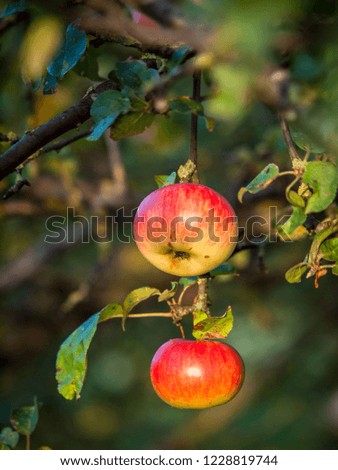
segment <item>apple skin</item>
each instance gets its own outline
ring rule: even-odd
[[[154,355],[150,368],[150,376],[153,387],[158,396],[165,402],[173,407],[180,408],[203,409],[223,404],[229,401],[240,391],[244,378],[244,365],[240,355],[234,348],[224,343],[206,340],[196,341],[181,339],[173,339],[163,344]]]
[[[230,257],[235,248],[237,240],[237,218],[233,209],[227,200],[214,190],[201,184],[183,183],[165,186],[149,194],[141,203],[137,211],[134,222],[134,237],[139,250],[147,260],[159,269],[167,273],[179,276],[194,276],[204,274],[215,268]]]

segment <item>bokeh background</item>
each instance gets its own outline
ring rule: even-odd
[[[129,319],[124,333],[117,318],[99,326],[88,354],[88,372],[80,400],[68,402],[58,394],[55,378],[55,359],[60,344],[84,320],[110,302],[120,302],[131,289],[147,285],[164,290],[175,279],[158,271],[142,258],[134,243],[121,243],[121,233],[130,234],[130,226],[122,226],[123,218],[117,217],[112,227],[113,241],[81,243],[81,224],[77,222],[74,243],[45,244],[46,220],[53,215],[66,216],[67,207],[73,207],[76,215],[97,216],[103,234],[105,216],[116,215],[122,206],[129,212],[156,186],[153,175],[170,173],[187,160],[189,149],[189,116],[176,113],[168,117],[158,116],[151,128],[141,135],[115,143],[106,138],[96,142],[80,141],[60,151],[44,155],[25,168],[25,175],[32,185],[0,205],[1,268],[0,273],[0,423],[7,427],[11,410],[32,403],[35,395],[41,404],[39,423],[32,437],[32,448],[48,445],[55,449],[331,449],[337,446],[338,426],[337,346],[337,286],[331,273],[321,279],[316,290],[311,279],[290,286],[283,277],[287,269],[303,259],[310,245],[310,240],[271,244],[262,250],[242,250],[230,260],[239,275],[216,278],[209,287],[213,313],[219,315],[231,304],[236,322],[228,340],[241,354],[246,366],[246,377],[242,390],[234,400],[224,406],[202,411],[173,409],[158,399],[150,384],[149,367],[153,354],[163,342],[181,334],[168,318]],[[335,5],[332,1],[254,2],[201,0],[180,2],[177,6],[184,17],[217,29],[216,46],[222,50],[231,47],[240,52],[240,67],[231,71],[229,84],[222,73],[224,65],[216,66],[215,80],[224,85],[222,96],[206,107],[218,121],[213,133],[200,124],[199,151],[201,182],[224,194],[233,204],[242,225],[253,215],[267,217],[270,206],[285,210],[284,188],[288,180],[279,181],[257,196],[245,196],[243,206],[237,202],[237,190],[246,184],[267,164],[273,161],[285,170],[289,169],[289,160],[275,111],[253,95],[253,84],[264,68],[281,68],[290,74],[292,96],[307,114],[318,143],[332,145],[335,119],[332,111],[337,95],[336,76]],[[22,82],[20,55],[29,22],[27,18],[1,32],[0,132],[14,131],[18,135],[46,121],[79,100],[92,82],[76,70],[67,75],[54,95],[43,95]],[[100,47],[89,46],[93,76],[106,78],[117,60],[140,56],[134,50],[103,43]],[[191,78],[184,78],[169,91],[171,96],[191,94]],[[35,14],[43,19],[48,13],[48,6],[33,1]],[[153,299],[141,305],[136,311],[158,311],[158,303]],[[184,319],[186,337],[191,337],[191,319]],[[15,180],[11,176],[0,187],[3,193]],[[68,229],[72,232],[74,220],[70,216]],[[0,142],[3,152],[9,144]],[[187,302],[193,298],[193,292],[187,296]]]

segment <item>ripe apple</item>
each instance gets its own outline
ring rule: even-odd
[[[137,211],[134,223],[134,235],[136,243],[143,256],[157,268],[167,273],[179,276],[194,276],[204,274],[217,267],[231,255],[235,248],[237,240],[237,219],[233,209],[227,200],[214,190],[201,184],[183,183],[165,186],[151,193],[142,201]]]
[[[194,341],[182,339],[174,339],[165,343],[158,349],[153,358],[150,369],[151,382],[155,391],[161,399],[173,407],[182,408],[192,408],[196,409],[207,408],[223,404],[229,401],[237,394],[241,387],[244,379],[244,365],[240,355],[235,349],[224,343],[208,340]]]

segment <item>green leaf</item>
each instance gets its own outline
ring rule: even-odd
[[[26,436],[30,435],[34,431],[38,421],[39,416],[38,405],[35,397],[34,406],[26,406],[13,410],[10,417],[10,421],[14,429],[19,433]]]
[[[120,140],[127,137],[139,134],[145,131],[152,123],[154,119],[154,114],[147,113],[140,111],[136,112],[131,112],[127,114],[119,116],[112,127],[110,136],[114,140]]]
[[[197,282],[198,276],[193,276],[191,277],[181,277],[179,280],[179,285],[186,287],[186,286],[191,285]]]
[[[56,377],[58,384],[59,393],[65,398],[69,400],[75,398],[79,398],[85,377],[87,368],[87,352],[93,337],[96,331],[97,325],[100,318],[100,312],[93,315],[81,325],[64,341],[59,350],[56,363]]]
[[[16,446],[19,440],[19,434],[11,428],[10,427],[6,427],[1,430],[0,437],[0,449],[6,448],[9,449],[14,449]]]
[[[296,265],[291,268],[285,273],[285,277],[288,282],[291,283],[300,283],[301,281],[302,275],[304,274],[308,267],[307,263],[303,262]]]
[[[205,312],[199,310],[193,313],[193,331],[192,333],[195,338],[199,340],[206,339],[223,339],[227,337],[233,326],[233,316],[231,307],[229,306],[226,312],[223,316],[219,317],[212,317],[208,316]]]
[[[104,307],[99,313],[99,318],[98,323],[100,323],[106,321],[115,317],[122,317],[123,313],[123,306],[117,303],[111,303]]]
[[[338,264],[336,264],[332,269],[332,274],[338,276]]]
[[[154,178],[156,183],[158,187],[159,188],[170,185],[175,183],[176,177],[176,172],[173,172],[169,175],[155,175]]]
[[[329,261],[333,261],[338,262],[338,238],[332,238],[334,239],[329,239],[323,242],[320,247],[320,252],[323,258]]]
[[[124,97],[129,99],[131,103],[131,106],[132,112],[140,112],[147,113],[151,112],[151,107],[144,97],[139,95],[133,89],[126,87],[125,87],[121,89],[121,95]],[[117,76],[114,81],[118,81],[118,80]]]
[[[336,167],[330,162],[314,161],[307,164],[303,177],[303,182],[308,184],[314,193],[308,200],[305,212],[308,214],[312,212],[320,212],[328,207],[335,199],[338,184],[337,171]]]
[[[86,49],[87,39],[85,33],[79,29],[73,24],[69,24],[66,31],[66,35],[64,43],[51,63],[48,65],[47,70],[49,74],[57,78],[62,78],[70,70],[75,66],[82,56]]]
[[[20,0],[16,1],[9,1],[5,6],[0,13],[0,18],[3,18],[15,13],[21,12],[25,11],[26,7],[26,1],[24,0]]]
[[[317,233],[313,239],[310,249],[309,253],[309,257],[308,261],[310,265],[312,265],[316,263],[318,254],[321,246],[324,241],[325,240],[332,234],[336,232],[338,228],[337,223],[333,222],[329,227],[321,230]]]
[[[133,89],[136,91],[145,91],[151,86],[160,81],[160,75],[156,69],[148,68],[144,62],[139,60],[131,61],[118,62],[116,65],[116,75],[122,85]]]
[[[308,149],[315,153],[321,153],[325,151],[324,147],[319,146],[307,135],[302,131],[293,129],[292,127],[290,128],[291,132],[292,138],[299,148],[303,149],[303,150],[307,151]]]
[[[106,91],[99,95],[92,105],[90,112],[95,126],[91,134],[86,139],[90,141],[94,141],[101,137],[101,136],[112,124],[120,114],[128,112],[130,108],[130,102],[128,98],[123,97],[119,91],[114,90],[110,91]]]
[[[176,282],[171,282],[171,289],[167,289],[162,292],[159,296],[158,298],[158,302],[165,301],[166,301],[173,297],[176,293],[176,291],[178,283]]]
[[[293,207],[293,211],[292,214],[286,222],[281,226],[277,229],[281,232],[288,235],[294,232],[294,230],[300,226],[304,223],[306,219],[306,215],[303,209],[299,207]]]
[[[187,113],[202,114],[204,113],[202,104],[198,102],[187,96],[180,96],[168,102],[169,111],[174,111],[185,114]]]
[[[291,190],[287,192],[286,197],[290,204],[297,207],[304,208],[305,206],[305,202],[303,198],[296,192],[292,190]]]
[[[222,275],[228,275],[236,273],[236,269],[232,266],[228,264],[221,264],[221,265],[210,271],[210,276],[213,277],[219,276]]]
[[[151,297],[155,295],[159,295],[161,294],[159,290],[155,288],[147,287],[143,287],[134,290],[129,293],[124,300],[123,305],[123,314],[122,325],[123,331],[125,328],[125,323],[128,315],[133,308],[141,302],[146,300]]]
[[[264,168],[246,187],[242,187],[238,193],[238,198],[241,203],[244,195],[247,191],[253,194],[260,192],[273,182],[279,175],[279,169],[277,165],[271,163]]]

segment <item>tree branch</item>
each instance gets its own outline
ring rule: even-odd
[[[93,100],[96,95],[108,90],[116,89],[116,85],[112,80],[108,80],[101,83],[89,93],[84,96],[79,103],[71,107],[35,129],[26,133],[20,140],[9,148],[0,158],[0,181],[12,172],[29,157],[51,141],[70,130],[75,128],[86,121],[90,118],[90,110]]]
[[[287,147],[292,161],[300,159],[292,139],[290,131],[287,123],[283,115],[281,113],[280,115],[280,121],[284,139],[285,142]]]
[[[184,24],[184,22],[176,17],[171,19],[170,28],[158,26],[151,28],[136,23],[126,15],[124,9],[116,3],[113,3],[106,0],[84,0],[84,9],[74,11],[74,18],[79,18],[82,29],[90,34],[99,35],[104,38],[108,39],[117,36],[128,37],[138,41],[145,47],[156,47],[163,46],[176,47],[182,44],[187,44],[199,51],[207,49],[207,39],[209,35],[205,34],[205,31],[198,31]]]
[[[25,186],[31,186],[29,181],[23,177],[20,170],[18,170],[18,175],[16,183],[9,188],[3,196],[4,201],[5,200],[17,193]]]
[[[124,0],[124,2],[131,6],[135,8],[156,21],[165,26],[174,27],[178,25],[183,22],[178,16],[174,7],[172,0]]]

